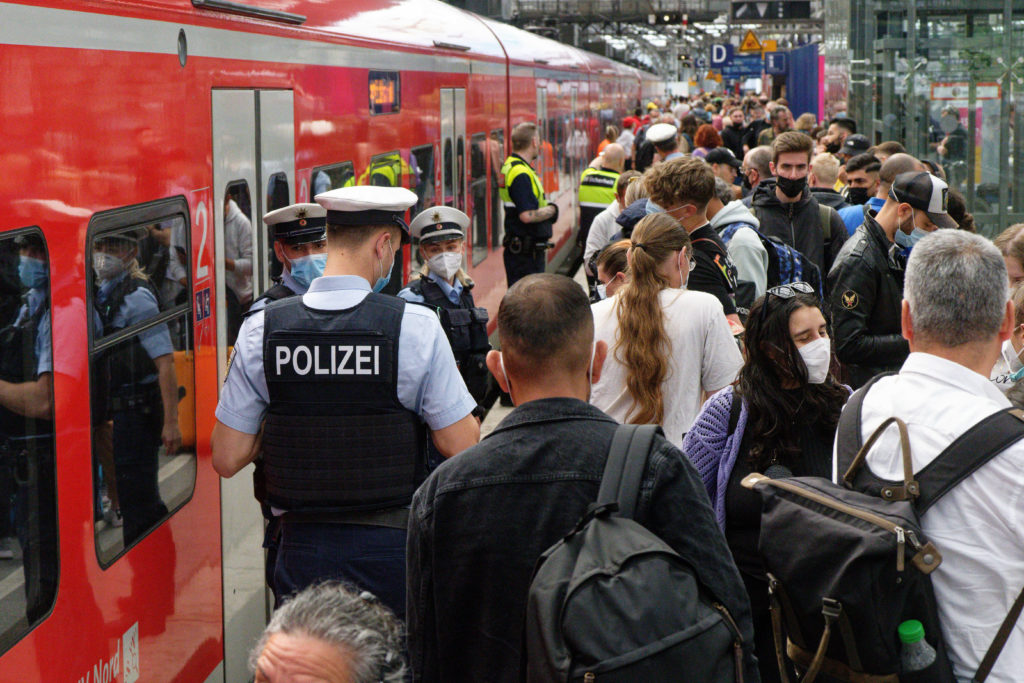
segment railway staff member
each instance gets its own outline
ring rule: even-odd
[[[263,219],[268,228],[276,257],[283,264],[282,279],[256,300],[249,309],[248,314],[264,309],[270,302],[306,293],[312,280],[322,275],[327,261],[325,224],[326,211],[319,204],[301,203],[274,210],[265,215]]]
[[[410,224],[412,238],[419,241],[419,255],[424,264],[409,285],[398,293],[399,297],[411,302],[427,304],[439,312],[442,325],[451,343],[460,373],[478,406],[477,414],[481,414],[487,387],[488,372],[485,359],[490,347],[487,330],[488,314],[486,308],[476,307],[471,291],[474,284],[462,267],[465,233],[470,223],[469,217],[461,211],[447,206],[434,206],[421,211]]]
[[[315,280],[306,294],[275,302],[244,321],[216,412],[217,421],[211,439],[214,467],[221,476],[232,477],[262,450],[266,477],[266,502],[282,515],[282,534],[274,574],[275,589],[283,596],[325,579],[343,579],[374,593],[400,617],[405,610],[405,550],[407,506],[425,474],[427,427],[436,448],[447,458],[477,442],[480,427],[471,413],[476,404],[459,376],[451,350],[434,312],[378,292],[387,285],[400,244],[410,239],[402,214],[417,201],[409,189],[360,186],[341,188],[315,196],[327,212],[328,257],[324,276]]]
[[[616,198],[616,190],[619,177],[624,170],[625,158],[625,150],[619,145],[614,143],[606,146],[602,154],[597,160],[598,168],[589,167],[583,171],[580,180],[579,194],[580,210],[580,227],[577,237],[577,243],[582,251],[585,247],[591,226],[595,218],[605,210]],[[588,280],[593,284],[593,278],[588,276]]]
[[[542,183],[532,165],[539,158],[541,146],[536,124],[529,122],[523,122],[514,127],[510,136],[513,152],[504,162],[500,172],[502,181],[498,192],[505,207],[505,235],[503,241],[503,255],[508,287],[526,275],[543,272],[545,268],[548,240],[553,236],[553,224],[558,218],[558,207],[546,200]]]

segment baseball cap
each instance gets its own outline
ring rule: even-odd
[[[842,147],[838,153],[854,156],[868,150],[872,146],[867,137],[861,134],[852,134],[847,137]]]
[[[730,165],[737,169],[742,167],[742,162],[736,158],[732,151],[726,147],[719,146],[709,151],[705,157],[705,161],[710,164],[717,164],[725,163]]]
[[[925,211],[932,222],[939,228],[957,228],[957,223],[947,214],[948,185],[940,179],[926,172],[913,171],[897,175],[894,180],[889,194],[897,201],[901,203],[906,203],[917,209]]]

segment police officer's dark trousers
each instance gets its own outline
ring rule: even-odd
[[[518,280],[531,274],[544,272],[546,263],[545,250],[531,250],[516,254],[511,253],[510,248],[505,248],[503,255],[508,287],[512,287]]]
[[[117,394],[113,397],[111,414],[113,423],[112,444],[118,495],[124,523],[123,531],[125,546],[129,545],[145,533],[147,529],[168,513],[160,495],[158,484],[158,451],[160,444],[163,417],[158,385],[154,383],[139,385],[131,394]]]

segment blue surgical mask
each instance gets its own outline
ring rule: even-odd
[[[394,259],[391,266],[385,270],[384,268],[382,258],[379,262],[382,274],[376,281],[373,287],[373,292],[381,292],[387,285],[390,279],[391,271],[394,266]],[[394,256],[394,252],[389,239],[387,244]]]
[[[304,288],[308,288],[313,280],[323,275],[327,257],[325,253],[307,255],[290,261],[290,274],[297,284]]]
[[[48,274],[47,264],[42,260],[24,255],[20,255],[18,270],[19,278],[23,286],[27,288],[39,288],[45,285]]]
[[[646,213],[649,215],[655,213],[664,213],[666,210],[652,200],[648,198],[646,205]]]

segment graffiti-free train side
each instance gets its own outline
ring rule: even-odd
[[[301,0],[42,0],[0,3],[0,127],[4,132],[0,207],[0,531],[0,681],[247,681],[246,656],[267,616],[261,517],[248,476],[221,482],[210,465],[209,433],[238,315],[280,273],[261,218],[268,211],[351,183],[401,185],[418,193],[418,208],[441,202],[465,210],[473,219],[465,256],[477,300],[494,314],[505,288],[501,251],[503,215],[496,187],[511,128],[523,119],[538,122],[545,144],[538,171],[550,196],[561,208],[548,266],[558,269],[573,247],[578,179],[608,124],[619,122],[654,85],[652,75],[431,0],[352,0],[330,3]],[[127,293],[110,292],[103,270],[111,253],[133,257],[140,283]],[[159,367],[137,363],[139,338],[162,347]],[[417,262],[407,248],[397,267],[404,283]],[[156,432],[139,427],[156,419]]]

